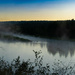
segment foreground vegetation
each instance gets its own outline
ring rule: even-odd
[[[20,61],[20,57],[18,56],[19,57],[15,59],[10,63],[6,62],[3,58],[0,58],[0,75],[75,75],[75,67],[74,69],[75,65],[71,66],[69,65],[71,64],[66,65],[65,66],[63,62],[58,60],[58,62],[54,62],[51,68],[51,64],[50,66],[49,64],[43,65],[43,58],[40,54],[43,52],[39,51],[38,52],[33,50],[33,51],[35,54],[35,58],[33,62],[30,61],[30,59],[26,61],[22,60],[24,61]]]

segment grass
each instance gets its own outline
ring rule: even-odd
[[[75,67],[74,69],[75,65],[74,66],[70,66],[70,64],[66,65],[65,66],[63,62],[59,60],[56,62],[54,62],[52,67],[51,68],[49,64],[45,64],[47,65],[43,66],[43,58],[41,54],[43,52],[39,51],[38,52],[33,50],[34,54],[35,54],[35,58],[33,62],[29,61],[31,60],[29,59],[26,61],[23,60],[21,63],[20,58],[19,56],[10,63],[10,64],[7,62],[2,58],[0,58],[0,75],[75,75]]]

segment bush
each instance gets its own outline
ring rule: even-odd
[[[21,63],[20,58],[19,56],[10,63],[12,64],[10,64],[7,62],[2,58],[0,58],[0,75],[71,75],[75,73],[75,68],[74,70],[75,64],[74,66],[70,66],[70,64],[66,65],[68,66],[64,65],[64,63],[63,62],[59,60],[56,62],[55,61],[53,66],[52,64],[52,69],[49,64],[45,64],[47,65],[43,66],[43,56],[39,55],[43,52],[39,51],[38,52],[33,50],[33,51],[35,54],[35,58],[33,62],[30,61],[30,59],[26,61],[22,61]]]

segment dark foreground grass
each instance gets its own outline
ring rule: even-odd
[[[41,54],[41,51],[37,51],[39,52],[33,50],[33,51],[35,54],[35,58],[33,62],[30,61],[30,59],[26,61],[22,61],[21,63],[20,58],[19,56],[10,63],[6,62],[3,58],[0,58],[0,75],[75,75],[75,67],[74,69],[75,65],[72,66],[68,65],[64,65],[64,63],[63,62],[58,60],[58,62],[54,62],[53,64],[54,64],[51,68],[49,64],[45,64],[47,65],[43,66],[43,57],[39,54]]]

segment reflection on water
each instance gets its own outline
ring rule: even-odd
[[[39,43],[33,42],[10,42],[4,41],[0,41],[0,57],[4,56],[5,60],[12,61],[13,59],[18,57],[19,56],[22,58],[20,59],[25,59],[25,60],[29,59],[33,60],[35,56],[34,55],[33,50],[39,51],[40,50],[46,50],[46,43],[42,43],[38,42]]]
[[[29,42],[16,42],[12,41],[14,42],[4,41],[0,41],[0,57],[4,56],[5,60],[12,61],[13,59],[18,57],[19,56],[22,58],[20,59],[25,59],[26,60],[30,58],[32,60],[34,60],[35,56],[33,50],[37,51],[41,50],[42,52],[43,57],[44,55],[44,62],[48,62],[53,63],[56,58],[58,60],[59,59],[63,61],[66,60],[67,57],[67,62],[71,60],[71,58],[74,62],[75,52],[75,42],[66,41],[54,40],[49,40],[44,42],[40,41],[36,42],[37,41]]]
[[[63,56],[67,57],[70,53],[71,57],[74,56],[75,52],[75,42],[63,41],[52,41],[47,43],[47,48],[48,52],[54,56],[55,55],[58,53],[59,53],[60,57]]]

